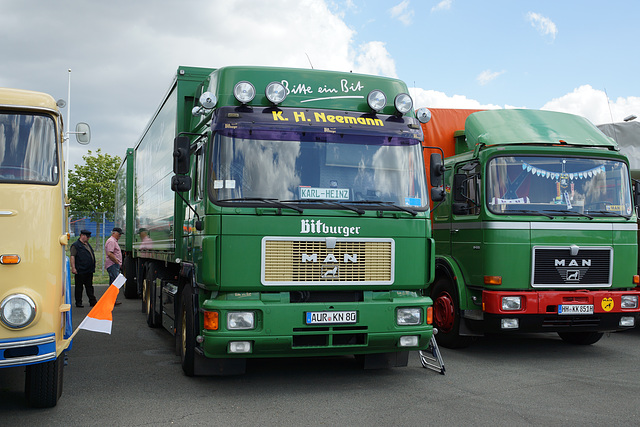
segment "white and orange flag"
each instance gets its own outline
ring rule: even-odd
[[[76,330],[83,329],[98,332],[110,334],[112,327],[112,312],[120,289],[126,281],[125,277],[121,273],[108,288],[96,304],[90,311],[85,318],[79,325]]]

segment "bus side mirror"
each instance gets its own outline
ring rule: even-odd
[[[88,124],[83,122],[77,123],[75,133],[77,142],[82,145],[86,145],[89,144],[91,137],[91,133],[90,128]]]
[[[430,156],[430,182],[432,187],[438,187],[442,186],[442,177],[444,173],[445,169],[443,164],[441,155],[438,153],[432,153]]]
[[[174,175],[171,180],[171,190],[175,192],[185,192],[190,190],[192,185],[192,181],[190,176],[186,175]]]
[[[177,174],[187,174],[189,170],[190,141],[188,137],[184,136],[179,136],[174,139],[174,150],[173,154],[174,158],[173,167],[173,172]]]

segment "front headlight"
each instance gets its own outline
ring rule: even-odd
[[[502,299],[502,310],[521,310],[522,306],[521,303],[521,297],[519,296],[503,296]]]
[[[416,325],[420,325],[422,322],[422,308],[397,308],[397,319],[396,321],[398,326]]]
[[[5,298],[0,305],[0,318],[5,325],[11,328],[21,328],[30,324],[36,316],[36,307],[34,301],[28,296],[24,294],[14,294]]]
[[[255,319],[254,312],[227,312],[227,328],[230,330],[241,330],[254,329],[255,325]]]
[[[621,307],[624,309],[634,309],[638,307],[638,296],[636,295],[623,295],[621,298]]]

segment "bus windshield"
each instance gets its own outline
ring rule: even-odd
[[[333,135],[291,132],[278,138],[260,139],[253,135],[252,139],[229,136],[219,134],[215,136],[212,162],[213,166],[210,183],[210,196],[213,201],[252,199],[274,199],[280,201],[295,201],[299,203],[317,203],[322,201],[340,203],[386,203],[418,209],[426,209],[428,201],[421,145],[417,139],[387,138],[381,136]],[[270,137],[279,136],[274,133]]]
[[[621,161],[597,158],[538,156],[501,156],[491,159],[488,165],[487,194],[486,200],[490,211],[500,214],[527,214],[570,215],[585,214],[591,216],[631,216],[633,210],[627,165]]]
[[[45,115],[36,115],[28,113],[0,113],[0,182],[33,183],[56,184],[59,176],[55,126],[53,118]]]

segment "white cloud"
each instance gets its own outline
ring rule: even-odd
[[[276,9],[272,3],[243,0],[216,2],[197,0],[155,0],[151,8],[148,2],[113,0],[109,2],[47,2],[25,0],[18,2],[4,2],[0,22],[0,86],[23,88],[51,93],[56,98],[67,98],[67,69],[72,68],[72,122],[87,121],[92,127],[92,140],[89,149],[123,157],[128,147],[133,147],[165,93],[178,66],[220,67],[226,65],[257,65],[310,68],[309,59],[316,69],[362,72],[397,77],[395,62],[382,42],[371,40],[355,44],[355,31],[346,24],[331,2],[312,0],[278,0]],[[70,165],[81,163],[86,149],[72,142],[70,149]],[[48,48],[41,42],[50,38],[54,33],[57,49]],[[354,8],[350,0],[346,6]],[[175,25],[186,21],[189,25]],[[29,27],[19,24],[29,22]]]
[[[541,35],[550,37],[552,41],[555,40],[558,31],[555,23],[549,18],[537,13],[533,12],[528,12],[526,16],[528,20],[531,24]]]
[[[385,43],[377,41],[373,41],[364,44],[358,47],[358,53],[355,59],[355,66],[354,71],[360,73],[380,75],[388,77],[397,77],[395,62],[385,47]]]
[[[403,25],[408,26],[412,23],[412,21],[414,14],[414,10],[408,9],[410,1],[408,0],[403,0],[402,2],[393,7],[389,11],[391,17],[399,20]]]
[[[557,111],[580,115],[585,117],[595,124],[598,124],[623,121],[624,117],[632,114],[640,115],[640,97],[619,97],[615,100],[608,100],[606,93],[602,90],[595,89],[589,85],[584,85],[577,88],[572,92],[562,96],[546,103],[541,109]]]
[[[483,104],[476,100],[470,99],[463,95],[457,95],[449,96],[442,92],[433,90],[427,90],[420,88],[409,88],[410,94],[414,101],[414,107],[417,109],[422,107],[431,108],[445,108],[468,109],[498,109],[503,107],[493,104]],[[511,107],[505,106],[506,109]]]
[[[435,12],[443,10],[450,10],[453,2],[453,0],[442,0],[436,5],[432,7],[431,12]]]
[[[480,85],[485,85],[492,81],[502,74],[506,73],[505,72],[505,71],[494,72],[490,70],[486,70],[482,72],[476,77],[476,79]]]

